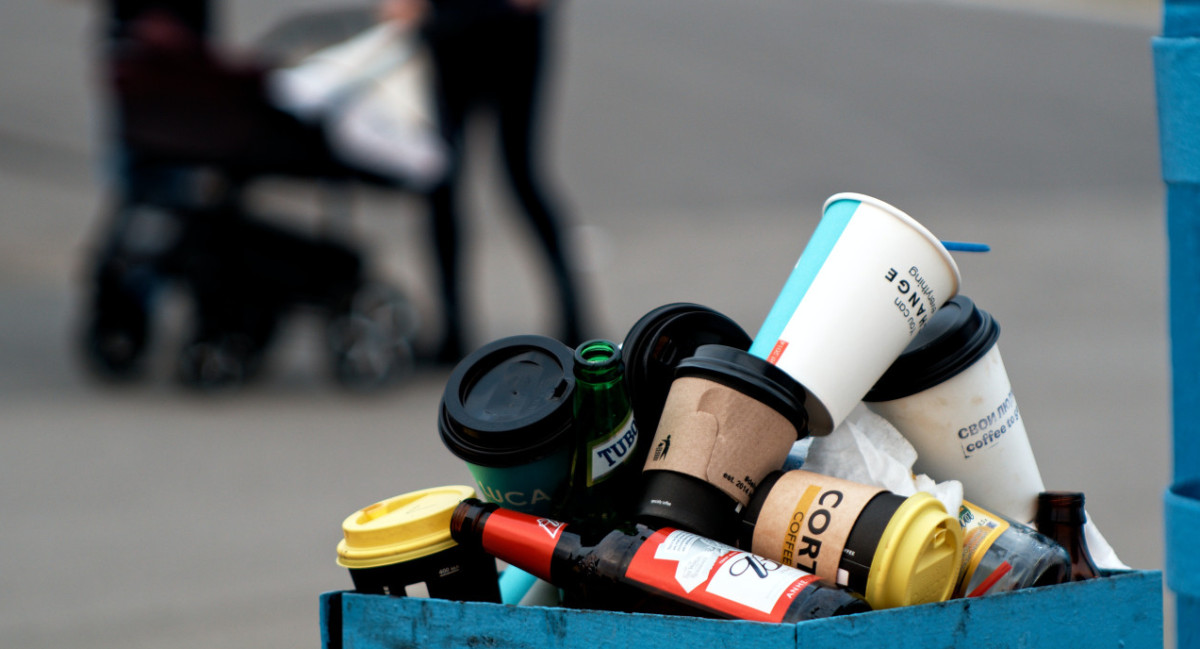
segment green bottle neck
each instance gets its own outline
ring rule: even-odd
[[[624,371],[624,366],[620,348],[615,343],[605,340],[594,340],[583,343],[575,350],[575,374],[578,381],[590,388],[600,390],[611,388],[622,380]]]

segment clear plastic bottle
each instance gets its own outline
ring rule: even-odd
[[[1027,526],[964,501],[959,511],[959,520],[964,533],[963,568],[955,597],[974,597],[1020,589],[1061,583],[1068,580],[1070,573],[1070,557],[1065,549],[1046,536]]]

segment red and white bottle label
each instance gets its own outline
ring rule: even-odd
[[[656,532],[638,549],[627,570],[626,577],[667,595],[692,603],[715,613],[739,619],[774,622],[781,621],[797,595],[819,578],[808,573],[696,535],[665,527]]]

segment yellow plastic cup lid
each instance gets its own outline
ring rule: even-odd
[[[873,609],[880,609],[944,601],[950,597],[956,585],[962,561],[963,532],[958,520],[947,513],[943,504],[929,493],[919,492],[900,505],[882,534],[869,570],[865,597]]]
[[[425,489],[396,496],[361,509],[345,519],[342,525],[344,537],[337,546],[338,565],[349,568],[370,568],[410,561],[434,554],[457,545],[450,535],[450,518],[455,508],[463,499],[476,496],[473,486],[455,485]]]

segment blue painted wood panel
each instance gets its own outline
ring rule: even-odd
[[[712,646],[814,649],[930,649],[940,647],[1089,649],[1109,647],[1125,649],[1160,649],[1162,645],[1162,575],[1158,572],[1133,571],[1103,579],[966,600],[888,610],[790,625],[492,604],[329,592],[321,597],[323,649],[477,649],[485,647],[556,649],[602,649],[637,646],[677,649]]]
[[[1163,34],[1153,44],[1163,178],[1166,184],[1166,215],[1169,262],[1169,295],[1168,310],[1171,342],[1173,482],[1164,497],[1166,574],[1169,587],[1176,593],[1176,639],[1179,649],[1200,649],[1200,542],[1200,416],[1200,37],[1200,0],[1165,0],[1163,7]]]

